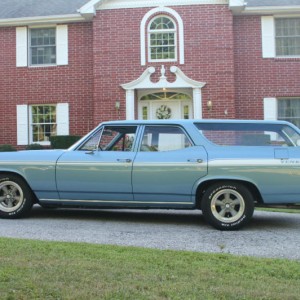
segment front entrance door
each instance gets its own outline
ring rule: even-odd
[[[190,96],[186,94],[181,93],[169,92],[165,92],[161,93],[153,93],[142,97],[139,101],[139,119],[147,120],[148,119],[152,120],[157,119],[188,119],[192,118],[193,113],[192,104],[192,100]]]

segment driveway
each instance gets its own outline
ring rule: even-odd
[[[228,253],[239,255],[279,258],[300,259],[300,214],[276,213],[256,211],[250,224],[240,231],[224,232],[216,230],[206,224],[200,211],[153,210],[83,210],[63,209],[47,210],[35,205],[29,218],[14,220],[0,219],[0,236],[8,237],[57,241],[82,242],[91,243],[146,247],[150,248],[184,250],[201,252]]]

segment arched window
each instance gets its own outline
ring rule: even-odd
[[[173,61],[177,60],[177,53],[176,30],[176,26],[174,21],[170,18],[166,16],[160,15],[162,16],[157,16],[149,23],[148,32],[148,55],[149,61]]]
[[[140,25],[140,29],[141,65],[146,65],[147,62],[178,61],[180,64],[184,64],[184,33],[183,22],[179,14],[174,10],[168,7],[157,7],[152,9],[145,14]]]

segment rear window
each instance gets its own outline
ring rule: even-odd
[[[286,125],[279,124],[247,123],[196,123],[195,125],[204,137],[214,144],[224,146],[297,146],[300,141],[300,135],[293,128]]]

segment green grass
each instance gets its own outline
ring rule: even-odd
[[[165,251],[128,247],[111,246],[76,243],[46,242],[0,238],[0,299],[123,299],[246,299],[299,299],[300,291],[300,262],[280,259],[263,259],[244,257],[237,257],[226,254],[207,254],[179,251]]]
[[[300,208],[299,210],[300,206],[298,209],[288,208],[281,208],[271,207],[267,208],[263,207],[259,207],[255,208],[256,210],[272,212],[276,212],[293,213],[297,213],[299,214],[300,212]]]

